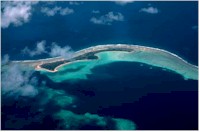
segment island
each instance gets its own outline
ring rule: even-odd
[[[175,54],[168,51],[162,49],[144,46],[137,45],[123,44],[108,44],[104,45],[100,45],[94,46],[75,52],[70,58],[60,57],[45,59],[38,60],[20,61],[13,61],[13,63],[19,63],[28,64],[34,67],[38,71],[45,74],[57,82],[64,81],[62,80],[73,78],[77,78],[78,75],[80,79],[86,78],[86,74],[91,74],[91,69],[98,65],[102,65],[110,63],[117,61],[121,61],[136,62],[147,64],[153,66],[159,67],[170,70],[184,77],[184,79],[189,79],[198,80],[198,67],[194,65],[189,63],[180,57]],[[57,73],[66,71],[66,70],[70,71],[74,71],[65,75],[62,74],[62,77],[54,77],[58,75]]]

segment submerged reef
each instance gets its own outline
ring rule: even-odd
[[[78,129],[98,129],[115,130],[135,130],[136,128],[136,126],[132,121],[124,119],[118,118],[113,118],[103,117],[96,114],[84,113],[86,114],[80,115],[67,110],[60,110],[59,112],[54,115],[54,117],[60,119],[62,123],[60,124],[61,126],[59,127],[63,127],[65,129],[77,130]]]
[[[118,45],[111,44],[107,45],[100,45],[91,47],[75,52],[71,58],[58,57],[45,59],[35,60],[15,61],[11,61],[6,64],[2,65],[2,67],[4,78],[9,81],[3,81],[12,85],[3,85],[3,94],[6,93],[5,95],[11,92],[4,86],[10,86],[7,88],[14,88],[17,92],[20,96],[20,94],[24,95],[23,90],[22,90],[25,86],[30,89],[30,86],[25,84],[30,84],[34,88],[39,87],[36,89],[38,94],[33,96],[40,96],[39,106],[44,106],[39,109],[40,112],[44,112],[49,111],[53,119],[55,119],[55,122],[59,122],[57,127],[60,129],[74,130],[81,129],[93,129],[115,130],[113,129],[122,130],[134,130],[140,127],[136,125],[138,122],[123,117],[106,115],[101,114],[99,115],[92,111],[86,111],[82,113],[77,111],[75,107],[79,107],[76,103],[79,98],[73,95],[73,91],[70,91],[70,81],[85,80],[90,79],[89,74],[95,74],[94,69],[100,66],[105,66],[111,64],[115,62],[129,62],[140,63],[140,65],[149,65],[150,67],[148,70],[152,69],[152,66],[157,67],[164,70],[163,72],[171,71],[181,76],[186,79],[198,80],[198,67],[189,63],[178,56],[172,53],[165,50],[143,46],[136,45],[116,44]],[[29,78],[33,78],[32,81],[24,81],[20,83],[15,83],[20,81],[15,79],[16,74],[20,77],[25,78],[24,80],[28,80]],[[34,80],[33,71],[39,75],[43,74],[40,81],[42,81],[40,85],[39,80]],[[14,83],[22,89],[18,89],[12,86]],[[50,82],[43,82],[44,77],[48,80],[50,79]],[[133,98],[135,99],[143,94],[134,94],[138,96]],[[49,106],[56,109],[51,111]],[[140,70],[133,66],[130,68],[134,68],[139,71]],[[14,65],[20,66],[20,70]],[[31,72],[26,72],[23,70],[30,70]],[[17,69],[18,71],[17,73],[13,74]],[[141,91],[146,92],[143,88]],[[109,102],[108,99],[104,102]],[[116,74],[120,76],[122,74]],[[66,86],[66,82],[69,83]],[[31,96],[33,93],[31,90]],[[4,72],[9,71],[11,72]]]

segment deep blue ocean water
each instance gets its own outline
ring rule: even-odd
[[[121,6],[113,3],[114,2],[85,2],[79,6],[71,5],[65,2],[60,2],[53,5],[49,5],[44,2],[41,2],[35,6],[33,14],[30,21],[22,26],[16,27],[11,26],[8,28],[2,30],[2,55],[11,53],[11,59],[19,60],[28,59],[35,59],[49,57],[47,56],[37,56],[34,58],[20,54],[22,49],[27,46],[33,49],[35,47],[35,43],[42,40],[46,40],[48,44],[55,42],[62,46],[68,45],[72,47],[75,51],[81,49],[98,44],[117,43],[140,44],[138,45],[150,46],[164,49],[170,51],[179,55],[193,64],[197,64],[198,48],[198,31],[191,28],[198,25],[198,3],[193,1],[194,2],[134,2],[125,6]],[[111,11],[123,13],[124,17],[124,22],[115,22],[111,25],[98,25],[90,22],[90,18],[93,16],[101,16]],[[58,15],[53,17],[46,16],[39,11],[41,6],[53,7],[55,5],[64,7],[67,6],[74,9],[74,14],[63,17]],[[140,9],[144,7],[148,7],[148,4],[159,9],[161,13],[155,14],[151,14],[139,12]],[[99,10],[101,14],[91,14],[92,10]]]
[[[122,63],[117,62],[106,66],[103,66],[93,69],[93,74],[88,75],[89,80],[80,80],[76,83],[63,82],[61,83],[55,83],[50,80],[44,75],[37,74],[41,81],[46,81],[47,86],[57,90],[65,90],[68,94],[76,97],[75,103],[76,107],[70,106],[66,106],[66,109],[70,110],[78,114],[85,114],[87,112],[103,116],[128,119],[134,122],[139,130],[185,130],[198,129],[198,82],[191,80],[184,80],[181,76],[169,71],[164,71],[160,68],[152,67],[148,65],[141,65],[137,63],[124,62]],[[40,94],[37,97],[28,99],[23,97],[15,101],[9,98],[2,98],[2,102],[6,102],[6,104],[3,103],[2,112],[3,110],[2,120],[11,119],[15,119],[12,123],[6,122],[2,126],[3,129],[57,129],[59,122],[52,117],[52,113],[58,112],[60,108],[52,102],[51,102],[44,106],[44,111],[38,111],[39,107],[38,102],[44,95]],[[91,129],[93,128],[87,127],[84,129]],[[32,105],[28,105],[30,101]],[[25,123],[29,124],[24,126]],[[52,124],[51,126],[47,124]]]
[[[21,50],[26,46],[30,47],[31,49],[35,48],[35,43],[42,40],[46,40],[49,46],[52,42],[56,42],[61,46],[69,45],[76,51],[94,45],[112,43],[120,43],[135,44],[160,48],[173,52],[193,64],[198,65],[198,30],[191,28],[198,25],[198,2],[136,2],[122,6],[109,2],[85,2],[81,5],[76,6],[67,4],[63,2],[54,3],[59,6],[67,6],[73,8],[76,13],[63,17],[58,16],[48,17],[40,13],[40,6],[52,6],[40,1],[39,5],[35,5],[34,12],[30,21],[22,26],[16,27],[11,26],[2,30],[2,55],[8,54],[12,60],[38,59],[49,57],[46,55],[36,56],[32,58],[26,55],[21,54]],[[184,80],[181,76],[169,71],[165,71],[160,68],[152,67],[148,65],[140,66],[140,63],[132,63],[124,62],[122,63],[116,63],[94,68],[92,75],[88,75],[89,80],[80,80],[76,83],[70,83],[66,82],[58,83],[54,83],[45,76],[38,73],[35,74],[41,81],[45,80],[48,86],[54,89],[65,89],[66,92],[77,97],[76,107],[68,107],[66,108],[78,114],[83,114],[87,112],[111,117],[128,119],[136,123],[138,129],[142,130],[163,129],[198,129],[198,81],[190,80]],[[40,98],[40,94],[34,98],[29,99],[25,98],[20,98],[14,101],[12,98],[2,97],[2,129],[56,129],[59,121],[52,119],[52,114],[60,109],[51,103],[47,104],[43,112],[38,111],[39,106],[37,103]],[[95,15],[90,12],[93,10],[98,10],[102,13],[96,15],[101,16],[110,11],[119,12],[123,14],[125,19],[123,22],[115,22],[111,25],[99,25],[93,24],[88,20]],[[139,12],[140,8],[147,7],[149,3],[161,11],[157,14],[148,14]]]

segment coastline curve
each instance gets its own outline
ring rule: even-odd
[[[74,79],[78,78],[82,79],[86,79],[87,74],[91,74],[91,69],[98,65],[108,64],[116,61],[120,61],[137,62],[146,64],[166,69],[173,71],[178,74],[182,75],[185,79],[189,79],[198,80],[198,67],[189,63],[180,57],[175,54],[165,50],[151,47],[137,45],[117,44],[109,44],[105,45],[100,45],[94,46],[75,52],[71,59],[67,59],[60,57],[40,60],[34,61],[21,61],[21,62],[30,64],[35,67],[35,70],[39,71],[45,74],[49,77],[57,82],[67,79],[73,78]],[[67,75],[65,75],[59,79],[55,79],[55,76],[67,69],[76,68],[81,65],[85,65],[81,70],[72,72]]]

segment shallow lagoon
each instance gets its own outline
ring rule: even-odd
[[[58,71],[51,73],[43,70],[40,72],[46,74],[49,78],[56,82],[61,82],[66,80],[87,79],[87,74],[92,74],[91,71],[94,68],[98,66],[105,65],[114,62],[138,62],[151,65],[154,66],[163,68],[168,69],[177,73],[181,75],[186,79],[193,79],[197,80],[198,78],[198,68],[195,66],[188,63],[180,58],[180,59],[177,57],[168,53],[168,52],[156,50],[148,51],[149,50],[145,51],[126,52],[122,51],[106,51],[95,54],[99,57],[98,58],[97,60],[80,60],[72,62],[71,61],[68,65],[67,63],[63,65],[56,69]]]

